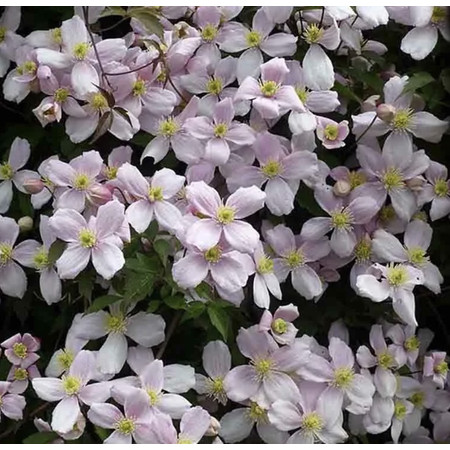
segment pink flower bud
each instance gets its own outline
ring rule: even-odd
[[[110,190],[106,187],[100,184],[96,184],[89,189],[89,194],[88,198],[91,203],[96,206],[100,206],[107,203],[112,200],[112,194]]]
[[[41,192],[45,187],[45,186],[42,180],[35,178],[31,178],[33,179],[28,179],[24,181],[23,186],[27,193],[32,194],[37,194]]]
[[[205,431],[205,436],[217,436],[219,433],[221,427],[220,423],[216,418],[212,417],[211,418],[210,425],[206,432]]]
[[[343,197],[349,194],[351,190],[351,186],[349,182],[345,180],[339,180],[334,184],[333,188],[333,192],[336,196]]]
[[[19,228],[21,232],[27,232],[32,230],[33,229],[33,225],[34,223],[32,218],[28,216],[23,216],[25,217],[21,217],[18,221]]]
[[[394,106],[387,104],[383,103],[379,105],[378,105],[376,109],[377,116],[382,120],[385,122],[390,122],[394,118],[395,112],[396,111]]]
[[[421,177],[416,177],[406,181],[406,185],[413,191],[419,191],[421,190],[425,180]]]

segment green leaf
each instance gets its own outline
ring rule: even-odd
[[[148,273],[140,273],[130,274],[127,278],[125,286],[124,298],[127,300],[136,302],[142,300],[148,296],[152,292],[155,279],[155,275],[147,272]]]
[[[226,342],[231,326],[230,318],[226,310],[219,308],[213,304],[210,304],[207,309],[208,315],[212,324],[219,332],[222,336]]]
[[[95,276],[96,275],[91,272],[82,272],[78,277],[78,284],[79,294],[85,298],[90,302],[92,297],[92,293],[94,286]]]
[[[127,259],[125,263],[125,267],[135,272],[144,273],[156,273],[161,269],[161,264],[159,258],[154,254],[150,256],[144,255],[141,253],[137,253],[135,258],[131,258]]]
[[[128,15],[135,18],[141,22],[147,30],[149,34],[155,34],[162,39],[163,35],[163,28],[154,10],[147,7],[137,7],[135,8],[129,8]]]
[[[159,300],[154,300],[150,301],[147,308],[147,312],[150,313],[155,313],[158,309],[161,304],[161,301]]]
[[[166,266],[169,254],[170,254],[171,250],[170,244],[165,240],[163,239],[159,239],[154,242],[153,246],[157,254],[158,254],[162,261],[164,266]]]
[[[115,16],[125,16],[127,15],[127,11],[121,7],[119,6],[109,6],[101,13],[100,17]]]
[[[213,291],[210,285],[205,282],[203,282],[195,288],[196,293],[202,298],[209,300],[213,300]]]
[[[186,301],[183,296],[179,295],[175,295],[177,296],[172,296],[164,298],[164,303],[166,303],[170,308],[178,310],[181,309],[186,309]]]
[[[58,239],[52,243],[50,247],[48,254],[48,259],[49,263],[54,264],[59,258],[62,254],[66,246],[66,243]]]
[[[450,93],[450,68],[447,68],[441,71],[440,78],[441,82],[445,90],[449,93]]]
[[[417,72],[412,75],[409,79],[404,89],[404,92],[414,92],[419,89],[421,88],[436,80],[427,72]]]
[[[46,444],[51,442],[59,437],[55,432],[39,432],[31,435],[26,438],[21,442],[24,444]]]
[[[349,100],[353,100],[360,104],[362,104],[362,100],[355,94],[351,88],[340,83],[336,82],[333,89],[340,95],[345,98]]]
[[[122,297],[114,295],[107,295],[96,298],[92,304],[88,309],[86,312],[89,313],[95,312],[99,311],[112,304],[121,300],[122,300]]]

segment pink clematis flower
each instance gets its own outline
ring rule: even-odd
[[[92,405],[93,403],[104,402],[110,397],[110,386],[107,382],[103,382],[92,384],[88,384],[91,379],[95,366],[95,356],[91,351],[81,350],[75,358],[68,372],[61,379],[57,378],[41,378],[37,377],[32,380],[32,385],[39,398],[49,402],[59,402],[53,412],[51,426],[53,430],[59,433],[66,433],[72,430],[78,419],[80,414],[80,404]]]
[[[17,6],[7,6],[0,18],[0,29],[2,29],[2,39],[0,43],[0,78],[4,77],[10,65],[10,61],[15,61],[15,52],[18,47],[24,43],[23,37],[15,33],[20,24],[21,16],[21,7]]]
[[[40,357],[36,352],[40,349],[40,342],[28,333],[21,335],[19,333],[4,341],[0,345],[5,349],[5,356],[7,357],[8,361],[15,365],[25,369],[34,364]]]
[[[448,365],[446,361],[447,354],[444,352],[433,352],[428,356],[424,356],[423,376],[432,380],[434,384],[440,388],[440,389],[444,389],[444,387],[447,383],[448,370]]]
[[[135,390],[125,401],[123,414],[116,406],[106,403],[93,403],[90,408],[87,415],[88,419],[94,424],[104,429],[112,429],[114,430],[107,439],[103,440],[105,444],[131,444],[133,439],[137,444],[144,444],[149,442],[151,415],[147,395],[139,390]]]
[[[118,170],[117,177],[119,181],[125,189],[129,196],[137,200],[126,209],[126,217],[131,226],[139,233],[143,233],[148,228],[154,216],[162,228],[175,232],[179,226],[181,221],[181,214],[177,207],[169,202],[183,187],[185,180],[183,176],[176,175],[173,170],[165,168],[155,172],[150,182],[141,174],[137,168],[128,163],[124,163]]]
[[[345,145],[345,140],[349,133],[348,121],[345,120],[338,123],[330,119],[322,117],[318,117],[317,122],[316,133],[323,146],[328,149],[334,149],[346,146]]]
[[[29,380],[41,376],[40,373],[35,364],[34,364],[26,368],[21,367],[17,365],[13,365],[10,370],[7,377],[7,381],[11,383],[9,388],[9,392],[15,394],[22,394],[27,389],[29,384]]]
[[[16,394],[9,391],[11,384],[10,382],[0,381],[0,421],[2,414],[11,419],[17,421],[23,419],[23,411],[26,405],[25,397]]]
[[[91,259],[95,269],[104,279],[111,279],[123,266],[125,262],[121,249],[123,244],[121,239],[115,234],[122,226],[124,219],[124,206],[115,200],[99,207],[96,218],[92,215],[88,222],[78,211],[70,209],[60,209],[49,219],[50,227],[58,238],[68,243],[67,247],[56,263],[59,276],[63,279],[73,279],[86,267]]]
[[[249,224],[240,220],[255,213],[263,207],[266,195],[260,189],[255,186],[239,189],[228,198],[224,204],[215,190],[202,181],[191,183],[186,189],[186,197],[193,210],[205,217],[195,222],[187,231],[186,240],[189,245],[193,245],[202,251],[206,251],[217,245],[222,237],[234,249],[243,253],[251,253],[256,247],[259,240],[259,233]]]
[[[292,323],[299,315],[297,307],[292,304],[278,307],[274,314],[272,315],[269,310],[265,310],[260,320],[259,325],[259,330],[270,332],[273,337],[279,344],[283,345],[292,344],[294,341],[297,334],[298,330]]]
[[[396,360],[401,368],[406,363],[409,367],[413,367],[419,355],[420,337],[416,336],[416,327],[408,325],[404,326],[396,324],[387,329],[386,335],[392,342],[392,351]]]
[[[252,100],[253,106],[263,119],[276,119],[287,112],[292,110],[305,112],[305,109],[297,94],[292,86],[282,84],[289,70],[284,59],[280,58],[274,58],[269,61],[261,65],[261,82],[250,76],[249,76],[242,82],[235,96],[235,101],[239,101]]]
[[[30,156],[30,146],[27,140],[16,137],[12,143],[8,159],[7,161],[0,165],[0,214],[7,212],[11,203],[13,195],[13,185],[22,192],[26,193],[22,185],[24,180],[28,178],[30,171],[19,171],[27,162]]]
[[[204,159],[219,166],[226,163],[230,156],[230,144],[238,148],[244,146],[253,144],[255,140],[255,133],[248,125],[233,121],[235,112],[231,98],[226,98],[215,105],[211,119],[204,116],[192,118],[188,119],[185,124],[186,131],[196,138],[206,142],[205,152],[203,156]]]

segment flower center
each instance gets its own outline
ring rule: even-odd
[[[210,42],[214,40],[217,35],[218,31],[217,27],[211,24],[207,24],[202,30],[201,35],[202,39],[207,42]]]
[[[55,101],[59,103],[64,103],[67,99],[69,95],[69,90],[65,88],[60,88],[56,89],[53,96]]]
[[[70,367],[75,357],[72,351],[70,350],[66,349],[64,350],[58,354],[57,359],[58,363],[64,370],[68,370]]]
[[[300,266],[304,264],[305,260],[304,256],[301,250],[299,249],[298,249],[291,252],[284,258],[287,265],[291,268],[295,268]]]
[[[257,269],[258,273],[263,274],[268,274],[273,272],[274,263],[273,262],[269,257],[265,256],[261,258],[260,258],[257,265]]]
[[[22,368],[16,368],[14,372],[14,380],[21,381],[27,380],[28,378],[28,372],[26,369]]]
[[[163,200],[163,191],[162,187],[155,186],[157,187],[150,187],[148,193],[148,197],[150,201],[150,202],[161,201]]]
[[[12,258],[13,251],[13,247],[11,245],[4,243],[0,243],[0,267],[2,267],[6,265]]]
[[[284,319],[280,318],[279,318],[272,322],[272,324],[271,327],[274,332],[278,334],[283,334],[287,331],[288,327],[287,323]]]
[[[117,333],[122,334],[126,332],[127,326],[126,318],[122,315],[121,314],[115,315],[108,314],[108,316],[106,320],[106,331],[109,333]]]
[[[443,179],[437,179],[434,186],[434,191],[437,196],[440,197],[445,197],[448,195],[449,189],[447,181]]]
[[[6,180],[10,180],[12,179],[14,175],[14,171],[11,165],[7,163],[5,163],[0,165],[0,179]]]
[[[424,392],[417,392],[413,394],[412,394],[410,398],[409,399],[413,405],[417,408],[421,408],[423,405],[425,399],[425,395]]]
[[[359,186],[365,183],[366,181],[366,177],[363,173],[355,171],[350,171],[348,180],[352,189],[354,189]]]
[[[260,90],[262,94],[266,97],[273,97],[277,92],[279,88],[279,86],[276,82],[272,80],[267,80],[269,81],[260,82]]]
[[[437,24],[444,21],[446,18],[446,11],[444,7],[434,6],[433,9],[431,20],[432,23]]]
[[[308,95],[308,91],[303,87],[296,87],[295,90],[301,102],[304,104],[307,102]]]
[[[7,30],[7,28],[2,26],[0,26],[0,42],[1,44],[4,40],[6,36]]]
[[[363,238],[356,244],[355,249],[354,251],[357,262],[364,262],[370,260],[372,253],[372,245],[370,239],[367,239]]]
[[[105,174],[108,180],[112,180],[116,178],[117,177],[118,167],[112,166],[108,166],[105,170]]]
[[[49,264],[48,253],[44,247],[42,247],[34,256],[33,261],[36,268],[36,269],[40,270],[46,268]]]
[[[73,395],[78,393],[81,387],[81,380],[79,377],[73,376],[63,376],[62,378],[63,388],[67,395]]]
[[[434,368],[435,373],[440,374],[438,375],[446,376],[446,375],[448,371],[448,365],[445,361],[441,361],[441,362],[435,365]]]
[[[408,249],[408,253],[409,261],[414,264],[419,265],[421,265],[428,261],[425,250],[419,247],[415,247]]]
[[[320,39],[322,36],[324,31],[316,24],[309,24],[303,33],[303,37],[309,45],[310,44],[317,43]]]
[[[84,174],[77,174],[75,178],[73,184],[74,188],[81,191],[87,189],[90,185],[90,179],[88,175]]]
[[[378,365],[382,367],[383,369],[387,369],[395,365],[395,361],[393,357],[388,351],[384,351],[384,352],[379,355],[378,355],[377,359],[378,361]]]
[[[86,56],[88,53],[90,49],[90,44],[87,42],[80,42],[73,47],[73,56],[78,60],[83,60]]]
[[[222,224],[225,225],[230,223],[233,222],[235,216],[235,212],[233,208],[226,206],[222,206],[218,208],[217,213],[217,221]]]
[[[207,83],[206,88],[207,92],[211,94],[219,95],[222,92],[223,88],[223,84],[221,79],[219,78],[211,78]]]
[[[26,358],[28,354],[28,350],[26,345],[22,343],[15,343],[13,346],[13,352],[17,357],[21,359],[25,359]]]
[[[180,127],[178,123],[175,119],[172,118],[168,118],[160,123],[159,130],[159,134],[160,134],[166,137],[170,137],[174,135],[178,132]]]
[[[420,220],[427,223],[428,222],[428,218],[426,213],[424,212],[426,211],[418,211],[413,215],[412,220]]]
[[[17,71],[20,75],[27,74],[35,74],[37,70],[37,66],[35,62],[31,61],[27,61],[21,65],[17,67]]]
[[[216,400],[221,402],[222,403],[226,403],[227,398],[224,386],[224,381],[222,377],[218,377],[213,379],[209,378],[207,380],[208,395],[212,397]]]
[[[129,418],[121,418],[116,424],[115,428],[121,433],[125,435],[129,435],[134,432],[135,428],[135,423],[133,419]]]
[[[132,91],[132,95],[137,97],[140,96],[144,95],[146,91],[146,84],[144,80],[140,79],[137,79],[133,84]]]
[[[386,170],[382,177],[382,181],[386,190],[390,191],[391,190],[397,188],[401,188],[404,186],[404,182],[402,181],[402,177],[403,178],[401,173],[398,169],[391,167]]]
[[[312,412],[305,414],[302,418],[301,424],[301,428],[309,433],[313,433],[321,431],[323,427],[323,420],[318,413],[314,412]]]
[[[51,29],[51,36],[54,42],[58,44],[62,44],[62,35],[61,28],[53,28],[55,29]]]
[[[324,131],[324,135],[327,140],[334,141],[338,138],[339,130],[337,125],[335,124],[329,124],[325,126]]]
[[[404,348],[409,352],[414,351],[419,349],[420,343],[419,339],[415,336],[411,336],[404,341]]]
[[[215,137],[220,138],[224,138],[228,131],[228,125],[225,123],[220,123],[216,125],[215,124],[214,133]]]
[[[274,364],[272,360],[266,358],[262,358],[255,361],[254,362],[254,367],[257,374],[257,379],[261,380],[268,376],[273,369],[274,368]]]
[[[191,444],[193,443],[191,439],[182,437],[180,437],[179,439],[178,437],[177,444]]]
[[[261,407],[256,403],[252,402],[249,409],[248,414],[248,415],[252,420],[257,422],[266,420],[266,410]]]
[[[93,94],[93,95],[90,101],[90,104],[93,109],[99,111],[104,109],[108,107],[108,102],[106,98],[103,94],[98,92],[98,93]]]
[[[204,252],[204,257],[208,262],[213,263],[217,263],[220,259],[222,255],[222,251],[220,247],[217,245],[213,247]]]
[[[408,281],[408,275],[406,269],[403,265],[391,265],[391,266],[387,268],[387,272],[386,277],[390,285],[396,287],[400,286],[404,284]]]
[[[401,130],[399,131],[407,130],[409,126],[411,121],[411,117],[413,113],[413,109],[400,109],[395,113],[393,118],[392,121],[392,127],[396,130]]]
[[[352,368],[348,367],[343,367],[336,369],[334,372],[334,378],[333,385],[338,388],[344,389],[348,387],[352,382],[354,378],[354,372]]]
[[[382,207],[379,213],[379,218],[382,223],[388,223],[394,219],[395,219],[396,215],[396,213],[392,205],[388,205],[383,207]]]
[[[148,396],[150,405],[153,406],[157,405],[158,404],[160,400],[160,396],[159,393],[154,390],[150,389],[147,389],[146,391]]]
[[[343,210],[345,211],[341,211],[333,212],[331,215],[332,226],[337,229],[344,230],[348,230],[351,226],[351,220],[352,220],[350,212]]]
[[[394,411],[394,416],[399,420],[403,420],[407,412],[407,410],[406,406],[403,402],[399,401],[397,401],[395,402]]]
[[[279,162],[274,160],[269,160],[266,164],[261,167],[261,172],[262,170],[263,174],[269,178],[273,178],[279,175],[281,171],[281,166]]]
[[[92,248],[96,245],[97,239],[95,234],[92,230],[85,228],[81,230],[80,230],[78,238],[79,238],[80,245],[85,248]]]
[[[247,33],[246,37],[246,41],[249,47],[255,47],[259,46],[262,40],[262,34],[257,31],[251,31]]]

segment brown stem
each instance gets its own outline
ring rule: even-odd
[[[156,359],[161,359],[174,332],[181,318],[183,310],[178,310],[175,314],[172,319],[171,323],[169,325],[164,342],[162,344],[158,350],[157,354],[156,355]]]

